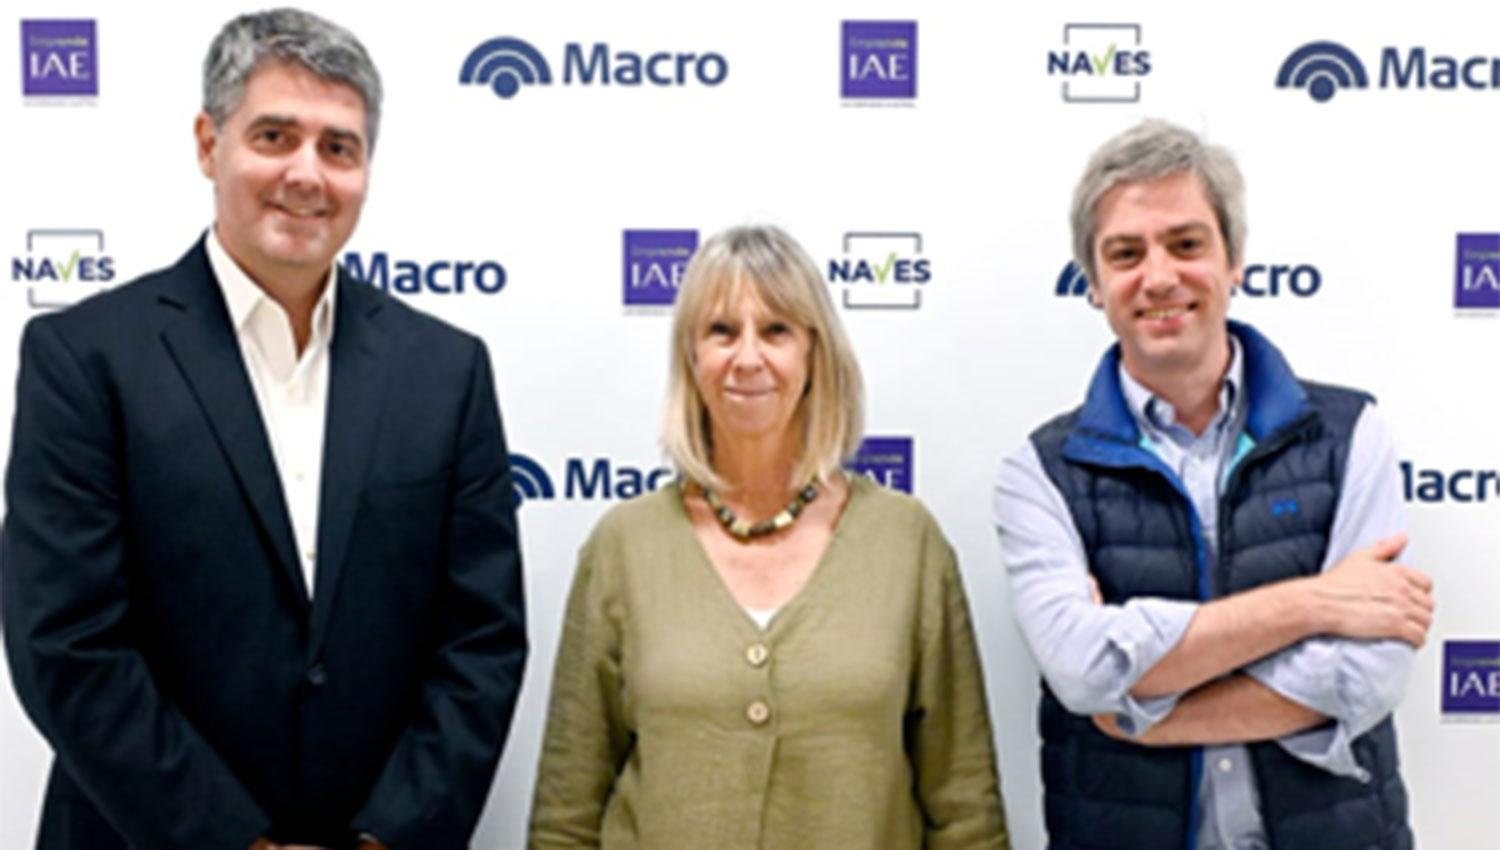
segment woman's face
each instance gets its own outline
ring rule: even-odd
[[[776,436],[784,440],[792,438],[792,426],[807,385],[812,337],[810,330],[788,317],[772,312],[751,286],[745,286],[737,296],[708,310],[697,324],[693,347],[694,381],[708,411],[715,444],[728,440]]]

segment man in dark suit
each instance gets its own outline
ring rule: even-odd
[[[346,30],[303,12],[279,10],[235,19],[217,36],[204,65],[205,107],[195,126],[200,165],[215,187],[215,225],[174,265],[68,310],[32,320],[24,335],[1,562],[6,647],[20,701],[56,752],[37,843],[43,849],[225,850],[304,847],[440,850],[468,847],[509,727],[526,655],[520,567],[507,454],[483,343],[352,280],[333,266],[363,204],[380,103],[379,77],[362,46]]]

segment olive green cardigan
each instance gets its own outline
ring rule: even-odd
[[[918,502],[853,475],[847,504],[825,554],[804,588],[778,612],[764,632],[736,603],[695,537],[676,484],[617,506],[602,518],[582,550],[558,650],[528,846],[655,850],[1008,848],[979,659],[954,555],[936,523]]]

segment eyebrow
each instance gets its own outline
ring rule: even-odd
[[[269,126],[278,128],[295,127],[299,125],[298,121],[291,116],[273,113],[258,116],[248,125],[249,129],[253,130]],[[325,130],[323,134],[339,141],[352,144],[361,150],[365,149],[362,135],[355,131],[343,128],[333,127]]]
[[[1199,221],[1193,221],[1165,229],[1157,235],[1170,237],[1199,232],[1212,232],[1212,227],[1206,223]],[[1144,238],[1136,234],[1114,234],[1102,238],[1099,244],[1101,248],[1122,241],[1138,241]]]

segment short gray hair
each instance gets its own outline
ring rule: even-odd
[[[1093,155],[1075,189],[1070,213],[1074,258],[1093,285],[1097,283],[1092,245],[1097,235],[1097,204],[1110,189],[1125,183],[1149,181],[1187,171],[1197,176],[1217,219],[1231,265],[1237,267],[1243,262],[1247,229],[1244,180],[1231,154],[1223,147],[1206,144],[1199,136],[1184,128],[1154,118],[1142,122],[1105,142]]]
[[[361,95],[366,109],[365,130],[369,149],[373,151],[379,123],[382,89],[378,72],[364,47],[350,31],[311,13],[290,7],[241,15],[227,23],[212,42],[203,64],[203,110],[219,128],[242,101],[247,78],[266,59],[297,63],[325,80],[349,85]]]

